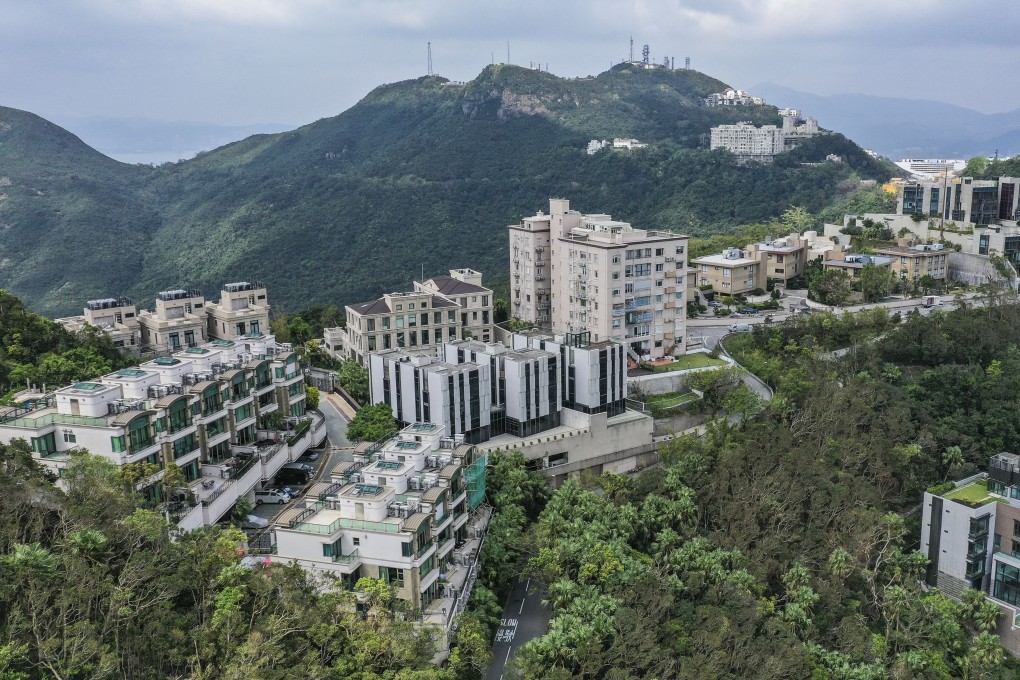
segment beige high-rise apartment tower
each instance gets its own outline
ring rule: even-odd
[[[624,343],[633,360],[682,354],[685,349],[685,268],[688,237],[670,232],[637,229],[606,214],[583,214],[570,208],[568,200],[551,199],[549,214],[540,213],[508,228],[511,282],[510,312],[513,318],[536,323],[557,333],[587,333],[592,341],[613,340]]]

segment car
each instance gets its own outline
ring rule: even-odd
[[[306,461],[315,462],[320,456],[320,452],[315,450],[310,450],[305,453],[299,457],[298,461]]]
[[[730,333],[750,332],[751,328],[749,324],[743,323],[738,323],[729,325],[728,329]]]
[[[722,302],[716,301],[711,301],[707,303],[708,307],[715,308],[722,308],[723,306]]]
[[[757,309],[750,307],[743,307],[738,310],[740,314],[751,315],[755,314],[759,311]]]
[[[255,504],[260,505],[264,503],[275,504],[285,504],[291,500],[290,494],[277,489],[264,489],[254,491]]]
[[[255,515],[247,515],[246,519],[239,522],[239,528],[244,529],[261,529],[269,526],[269,520]]]

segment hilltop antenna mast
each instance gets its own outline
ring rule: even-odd
[[[685,70],[690,70],[690,58],[689,56],[685,58]]]
[[[634,45],[633,36],[630,37],[630,42],[629,61],[633,62],[634,60]]]
[[[433,73],[433,69],[431,47],[431,42],[427,43],[428,56],[427,75],[432,77]]]
[[[507,41],[507,62],[508,66],[511,63],[510,58],[510,41]]]
[[[649,64],[650,52],[650,48],[647,44],[643,46],[642,53],[642,60],[645,65]]]

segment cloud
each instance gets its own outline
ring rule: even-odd
[[[327,0],[84,0],[84,6],[93,8],[112,17],[142,23],[168,23],[211,22],[229,25],[280,26],[297,25],[328,6]]]

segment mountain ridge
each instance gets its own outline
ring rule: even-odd
[[[739,224],[767,220],[795,203],[816,211],[831,202],[851,177],[885,178],[889,171],[839,135],[818,139],[764,167],[737,167],[726,152],[706,150],[709,126],[748,118],[765,124],[779,122],[775,107],[740,112],[704,107],[701,99],[726,84],[696,71],[647,70],[623,64],[592,78],[566,79],[515,66],[489,66],[473,81],[461,84],[434,76],[378,86],[347,111],[285,132],[250,136],[181,162],[152,167],[120,164],[89,148],[81,140],[0,108],[0,121],[12,120],[0,135],[0,166],[9,183],[0,204],[0,224],[17,233],[18,239],[0,241],[0,281],[38,310],[54,315],[77,313],[86,299],[125,294],[147,307],[156,291],[187,286],[212,290],[228,280],[260,279],[269,285],[277,311],[321,303],[346,304],[408,287],[414,272],[436,273],[466,265],[482,270],[489,283],[505,280],[505,226],[545,206],[550,195],[571,198],[578,210],[609,212],[638,224],[696,233],[719,233]],[[651,144],[640,152],[584,154],[589,139],[631,135]],[[843,154],[846,163],[804,168],[802,161],[823,161],[827,153]]]
[[[857,94],[816,95],[772,83],[761,83],[750,90],[771,102],[780,102],[784,106],[802,109],[805,114],[819,119],[825,127],[839,130],[862,145],[897,160],[903,158],[968,158],[979,155],[992,155],[997,148],[1002,156],[1020,153],[1020,109],[991,114],[939,101]]]

